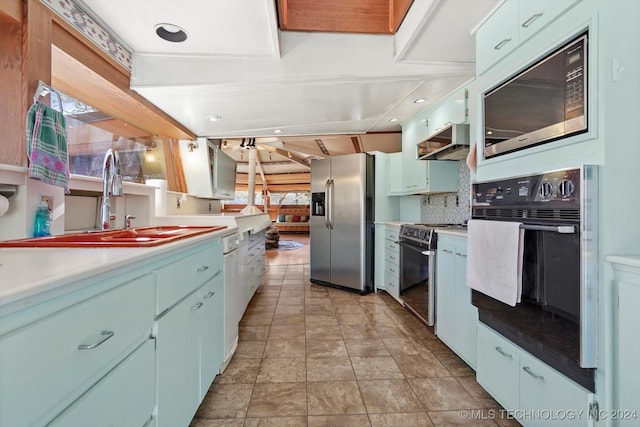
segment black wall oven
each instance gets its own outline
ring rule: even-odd
[[[596,201],[597,169],[594,165],[578,168],[488,182],[473,183],[472,218],[495,221],[517,221],[524,230],[524,241],[521,302],[512,307],[472,289],[472,304],[478,307],[479,320],[589,390],[594,390],[594,369],[596,365],[597,325],[597,256]]]

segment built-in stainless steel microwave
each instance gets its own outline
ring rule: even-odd
[[[584,33],[488,92],[484,93],[484,157],[489,158],[556,140],[587,131],[587,49],[588,34]]]

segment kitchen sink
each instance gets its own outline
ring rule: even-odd
[[[0,242],[0,247],[22,247],[26,248],[41,247],[148,247],[174,242],[178,240],[224,229],[228,226],[151,226],[135,228],[79,233],[4,241]]]

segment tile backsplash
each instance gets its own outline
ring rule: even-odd
[[[470,218],[470,171],[464,161],[458,161],[458,185],[459,189],[457,193],[445,193],[426,196],[422,196],[421,207],[420,222],[429,224],[438,223],[462,223],[466,221]],[[458,197],[457,203],[456,196]]]

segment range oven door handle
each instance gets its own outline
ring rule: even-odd
[[[431,250],[424,250],[421,248],[405,243],[398,241],[399,242],[394,242],[396,243],[403,248],[412,250],[413,251],[418,252],[423,255],[427,256],[431,255],[435,255],[435,251]]]

